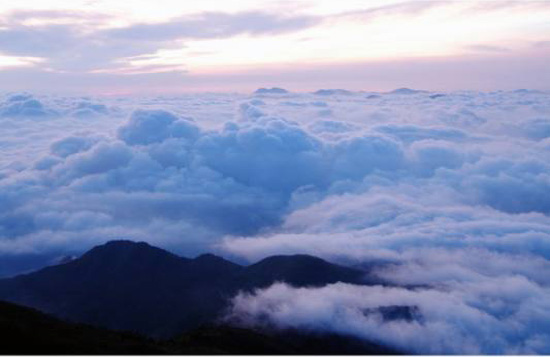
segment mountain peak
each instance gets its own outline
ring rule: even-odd
[[[120,248],[139,247],[143,247],[143,248],[147,247],[154,248],[154,247],[143,241],[135,242],[137,241],[125,240],[112,240],[100,245],[96,246],[96,248],[102,247],[109,248]]]
[[[294,254],[292,255],[276,255],[265,258],[254,264],[251,266],[258,266],[256,267],[265,266],[277,266],[281,267],[286,266],[290,267],[291,266],[315,265],[332,265],[332,264],[320,258],[313,256],[305,254]]]
[[[144,251],[148,250],[153,251],[164,251],[163,249],[155,247],[143,241],[139,242],[128,240],[113,240],[105,243],[101,245],[96,246],[84,254],[85,256],[91,253],[103,252],[116,251],[127,251],[132,250],[136,251],[139,250]]]
[[[265,261],[286,261],[284,260],[292,261],[290,260],[299,261],[297,260],[304,261],[310,260],[313,261],[323,261],[324,263],[324,260],[318,257],[306,254],[292,254],[288,255],[274,255],[266,258],[260,261],[260,262]]]
[[[266,258],[248,267],[247,272],[247,278],[253,285],[262,287],[270,285],[274,281],[283,281],[296,286],[320,286],[340,281],[344,282],[357,283],[363,280],[364,273],[354,269],[330,263],[320,258],[309,255],[301,254],[294,255],[279,255]]]
[[[237,264],[227,260],[222,257],[210,253],[206,253],[200,255],[194,259],[190,261],[190,264],[194,266],[200,266],[205,274],[209,272],[215,274],[219,274],[220,269],[225,272],[229,273],[238,271],[242,269],[243,267]]]
[[[203,253],[193,259],[193,261],[200,262],[210,263],[221,262],[225,262],[233,264],[236,264],[231,262],[223,257],[210,253]]]
[[[360,284],[364,283],[364,272],[330,263],[322,259],[302,254],[270,257],[250,266],[242,266],[212,254],[203,254],[194,259],[183,258],[143,242],[118,240],[105,243],[92,249],[79,258],[65,264],[48,267],[34,273],[0,281],[0,299],[16,302],[49,312],[59,317],[97,326],[126,330],[133,330],[153,336],[168,336],[186,328],[194,327],[217,320],[228,306],[232,297],[242,290],[246,291],[269,286],[276,282],[285,282],[294,286],[322,286],[339,281]]]
[[[109,265],[121,267],[125,266],[130,267],[139,265],[144,266],[154,263],[167,262],[172,262],[176,263],[187,260],[163,249],[152,246],[145,242],[137,242],[126,240],[114,240],[95,247],[87,252],[78,260],[73,262],[81,264],[88,262],[92,262],[96,261],[102,265]]]
[[[205,253],[196,257],[195,260],[211,260],[224,259],[211,253]]]

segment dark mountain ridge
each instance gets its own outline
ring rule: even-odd
[[[194,259],[184,258],[147,244],[128,241],[113,241],[92,249],[79,258],[62,264],[45,268],[37,272],[0,280],[0,299],[35,308],[66,320],[117,330],[129,330],[157,337],[169,337],[179,332],[217,321],[227,307],[230,299],[240,291],[266,287],[276,282],[286,282],[295,286],[321,286],[339,281],[356,284],[369,284],[366,272],[330,263],[319,258],[303,255],[269,257],[249,266],[242,266],[211,254],[202,255]]]
[[[277,281],[283,281],[294,286],[321,286],[338,282],[345,282],[358,284],[366,284],[368,280],[364,271],[354,269],[326,262],[325,260],[309,255],[297,254],[299,255],[277,256],[271,256],[247,267],[244,272],[242,280],[243,287],[255,288],[262,287],[266,287]]]
[[[168,340],[155,340],[132,333],[113,331],[81,324],[76,324],[64,321],[35,310],[9,303],[0,302],[0,333],[2,340],[0,347],[0,354],[19,355],[126,355],[205,354],[358,354],[398,354],[395,350],[350,337],[331,334],[307,334],[292,330],[270,333],[249,329],[221,325],[205,326],[186,332]]]
[[[164,354],[165,350],[153,341],[134,334],[119,332],[113,332],[85,325],[68,323],[33,309],[24,307],[9,303],[0,302],[0,332],[2,339],[0,346],[0,354],[15,355],[74,354]]]

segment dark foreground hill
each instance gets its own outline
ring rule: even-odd
[[[164,351],[155,345],[153,341],[149,341],[136,335],[117,332],[112,332],[88,326],[67,323],[32,309],[23,307],[8,303],[0,302],[0,336],[1,334],[0,354],[29,354],[33,355],[40,354],[103,354],[107,353],[118,354],[159,354]]]
[[[189,354],[397,354],[393,350],[348,337],[333,335],[308,335],[295,331],[290,331],[268,334],[248,329],[225,326],[202,327],[185,333],[171,340],[155,340],[135,334],[111,331],[85,325],[69,323],[47,315],[38,311],[9,303],[0,302],[0,334],[2,338],[0,346],[0,354],[19,355],[67,355],[99,354],[120,355],[128,354],[137,355]]]
[[[0,280],[0,299],[35,308],[66,320],[116,330],[134,331],[153,337],[170,337],[177,333],[203,325],[214,323],[223,313],[229,301],[238,291],[264,287],[278,281],[283,281],[296,286],[321,286],[338,281],[364,285],[369,282],[364,271],[336,265],[315,257],[303,255],[269,257],[255,264],[245,267],[210,254],[200,256],[194,259],[183,258],[145,243],[137,243],[126,241],[114,241],[94,248],[78,259],[32,273],[13,278]]]

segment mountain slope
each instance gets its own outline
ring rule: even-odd
[[[124,241],[114,241],[94,248],[80,258],[61,265],[49,267],[36,272],[0,281],[0,299],[26,305],[68,320],[118,330],[130,330],[158,337],[167,337],[181,331],[215,321],[227,305],[229,299],[240,290],[267,286],[277,281],[284,281],[297,286],[322,285],[339,281],[363,284],[364,272],[332,264],[318,258],[303,255],[270,257],[248,267],[243,267],[211,254],[202,255],[194,259],[183,258],[147,244]]]
[[[65,319],[113,329],[126,330],[134,330],[156,336],[164,336],[213,320],[219,309],[225,302],[225,280],[242,267],[226,261],[219,265],[205,264],[180,257],[146,244],[117,241],[93,249],[80,258],[65,264],[46,268],[38,272],[0,281],[0,298],[36,308]]]
[[[160,354],[165,353],[163,349],[151,341],[135,335],[126,333],[117,333],[88,326],[75,324],[70,324],[32,309],[3,302],[0,302],[0,333],[2,340],[0,347],[0,354],[28,354],[32,355],[55,354]]]
[[[202,327],[185,333],[172,340],[154,340],[135,334],[111,331],[80,324],[66,322],[32,309],[0,301],[0,335],[2,339],[0,345],[0,354],[6,355],[105,355],[194,354],[325,354],[329,353],[338,354],[346,353],[357,354],[397,354],[394,350],[347,337],[334,335],[308,335],[293,331],[287,331],[283,333],[269,334],[254,330],[227,326],[216,326]]]
[[[266,258],[257,263],[249,266],[241,272],[239,277],[241,286],[251,288],[266,287],[277,281],[283,281],[295,286],[321,286],[332,283],[338,282],[359,283],[364,279],[365,273],[358,270],[329,263],[319,258],[307,255],[291,255],[289,256],[274,256]]]

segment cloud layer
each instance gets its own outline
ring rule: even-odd
[[[269,90],[250,95],[211,94],[179,96],[100,98],[38,97],[23,93],[5,94],[0,103],[0,234],[0,257],[29,264],[0,265],[2,275],[16,272],[61,255],[80,253],[94,245],[115,238],[145,240],[183,254],[192,255],[211,250],[251,262],[272,254],[309,253],[346,264],[365,266],[377,261],[376,274],[398,284],[424,286],[416,290],[338,285],[312,290],[299,290],[282,285],[235,298],[234,314],[253,324],[263,315],[279,326],[339,331],[426,353],[548,353],[549,278],[541,272],[550,271],[550,163],[550,109],[548,93],[525,90],[486,93],[468,92],[437,93],[403,90],[386,93],[359,93],[337,90],[298,94]],[[360,311],[387,305],[417,306],[420,317],[412,321],[387,321]],[[308,296],[323,297],[317,302],[305,307]]]
[[[547,298],[548,290],[519,277],[506,279],[492,279],[481,285],[454,286],[452,290],[423,289],[411,290],[378,286],[365,287],[339,283],[320,288],[293,288],[283,284],[276,284],[254,295],[240,294],[235,298],[231,317],[249,326],[265,325],[266,321],[279,328],[298,328],[303,330],[339,332],[394,346],[404,351],[423,354],[530,354],[545,353],[550,348],[547,331],[550,305]],[[382,308],[393,308],[397,306],[414,306],[414,319],[386,319],[376,310]]]

